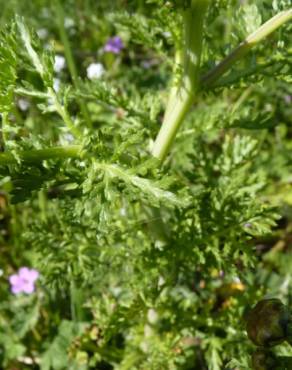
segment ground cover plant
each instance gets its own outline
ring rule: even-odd
[[[0,111],[1,115],[0,170],[0,367],[4,369],[120,369],[183,369],[291,369],[292,176],[291,2],[287,0],[209,0],[128,0],[98,1],[80,0],[0,0]]]

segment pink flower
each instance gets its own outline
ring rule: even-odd
[[[106,52],[110,52],[115,54],[119,54],[120,52],[124,47],[124,45],[120,37],[119,36],[115,36],[113,37],[108,39],[108,40],[104,48],[104,49]]]
[[[18,274],[14,274],[9,277],[9,281],[11,286],[11,292],[14,294],[24,293],[29,294],[33,293],[35,289],[35,282],[38,278],[39,277],[39,273],[38,271],[34,269],[30,269],[26,267],[22,267],[18,270]]]

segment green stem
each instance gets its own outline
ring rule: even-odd
[[[182,48],[177,46],[177,50],[175,54],[174,67],[174,79],[172,87],[171,87],[169,95],[167,104],[164,115],[164,120],[165,122],[168,118],[169,113],[171,113],[176,96],[177,90],[177,88],[179,81],[176,81],[177,76],[181,75],[180,74],[180,69],[182,65],[183,59],[182,52]]]
[[[203,22],[209,0],[192,0],[189,8],[183,11],[183,25],[184,29],[183,40],[181,47],[183,49],[176,52],[179,56],[178,61],[181,65],[181,77],[178,85],[171,91],[168,105],[162,126],[153,146],[152,155],[163,161],[165,158],[173,142],[177,132],[186,115],[191,107],[196,93],[198,89],[198,75],[201,56],[203,33]]]
[[[80,138],[82,134],[74,124],[65,106],[61,104],[56,93],[52,87],[47,87],[47,93],[31,92],[27,95],[37,96],[51,99],[58,113],[62,118],[69,129],[75,136]],[[23,41],[24,46],[35,68],[39,74],[44,81],[45,72],[45,68],[42,61],[32,46],[30,34],[27,28],[23,22],[17,17],[17,23],[21,37]],[[24,89],[17,89],[17,92],[21,93],[27,91]]]
[[[2,129],[1,127],[2,135],[3,145],[4,147],[6,143],[8,138],[7,135],[6,127],[8,126],[8,114],[7,112],[3,112],[2,115]]]
[[[52,100],[56,110],[63,120],[65,124],[67,127],[75,137],[80,138],[82,137],[82,133],[79,130],[74,124],[65,106],[60,103],[57,95],[53,89],[52,88],[48,88],[48,94],[49,96]]]
[[[77,287],[75,282],[74,277],[71,277],[70,290],[70,294],[71,302],[70,300],[71,306],[71,316],[73,321],[77,323],[78,322],[82,322],[84,319],[84,313],[85,315],[83,308],[84,299],[82,291],[82,289],[78,288]]]
[[[79,158],[81,157],[81,153],[82,147],[78,145],[70,145],[72,146],[60,147],[53,147],[44,149],[34,150],[28,150],[17,153],[17,159],[13,154],[9,153],[0,153],[0,166],[6,166],[4,165],[14,164],[18,162],[18,158],[23,161],[30,163],[38,163],[43,160],[56,159]]]
[[[40,189],[38,193],[38,201],[40,210],[40,214],[41,220],[45,222],[47,219],[47,198],[46,193],[44,189]]]
[[[209,87],[216,81],[240,59],[247,54],[252,47],[256,45],[265,38],[286,22],[292,19],[292,9],[281,12],[266,22],[237,46],[225,59],[201,78],[201,84],[203,88]]]
[[[65,56],[74,86],[77,88],[79,87],[78,71],[77,70],[72,51],[70,44],[64,24],[65,20],[64,11],[62,6],[59,0],[55,0],[56,4],[56,16],[59,29],[59,32],[62,43],[63,43]],[[82,114],[87,123],[91,126],[92,124],[89,112],[85,103],[80,98],[79,103]]]

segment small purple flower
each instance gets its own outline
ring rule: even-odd
[[[104,49],[106,52],[110,52],[115,54],[119,54],[120,52],[124,47],[124,45],[120,37],[119,36],[115,36],[113,37],[108,39],[108,40],[104,48]]]
[[[18,270],[18,274],[14,274],[9,277],[9,281],[11,286],[11,292],[14,294],[24,293],[29,294],[33,293],[35,289],[35,282],[38,278],[39,277],[39,273],[38,271],[34,269],[30,269],[26,267],[22,267]]]

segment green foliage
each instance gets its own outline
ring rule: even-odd
[[[205,23],[200,86],[197,98],[165,162],[161,163],[150,155],[154,140],[160,128],[172,80],[180,73],[174,61],[177,48],[182,48],[182,12],[189,3],[178,1],[127,1],[101,2],[67,0],[61,2],[41,0],[34,2],[14,0],[3,6],[0,41],[0,110],[1,114],[0,191],[0,367],[7,369],[118,369],[122,370],[163,369],[249,369],[252,349],[244,330],[244,316],[249,305],[253,305],[263,294],[277,296],[287,303],[291,296],[291,149],[291,24],[287,24],[260,43],[211,86],[204,86],[204,76],[242,40],[277,12],[289,8],[289,1],[243,1],[215,1],[210,4]],[[30,295],[12,295],[7,278],[22,266],[31,266],[40,272],[36,293]],[[124,48],[117,54],[104,51],[104,44],[115,34],[123,39]],[[101,63],[103,67],[100,77],[91,80],[86,69],[93,63]],[[66,56],[66,64],[58,70],[55,65],[55,55]],[[279,350],[283,356],[291,355],[291,350],[283,346]],[[12,13],[19,15],[12,21]]]
[[[13,97],[13,90],[15,85],[16,75],[15,71],[17,62],[15,52],[15,41],[13,33],[11,34],[8,33],[8,29],[2,30],[0,48],[0,83],[1,83],[0,87],[1,91],[0,100],[0,105],[2,114],[8,113],[11,109]]]
[[[56,337],[53,340],[49,347],[44,353],[41,359],[41,364],[40,366],[41,370],[58,369],[70,368],[74,368],[74,364],[70,363],[68,359],[68,350],[71,343],[74,338],[82,333],[82,326],[69,321],[63,321],[60,323],[58,333]]]

